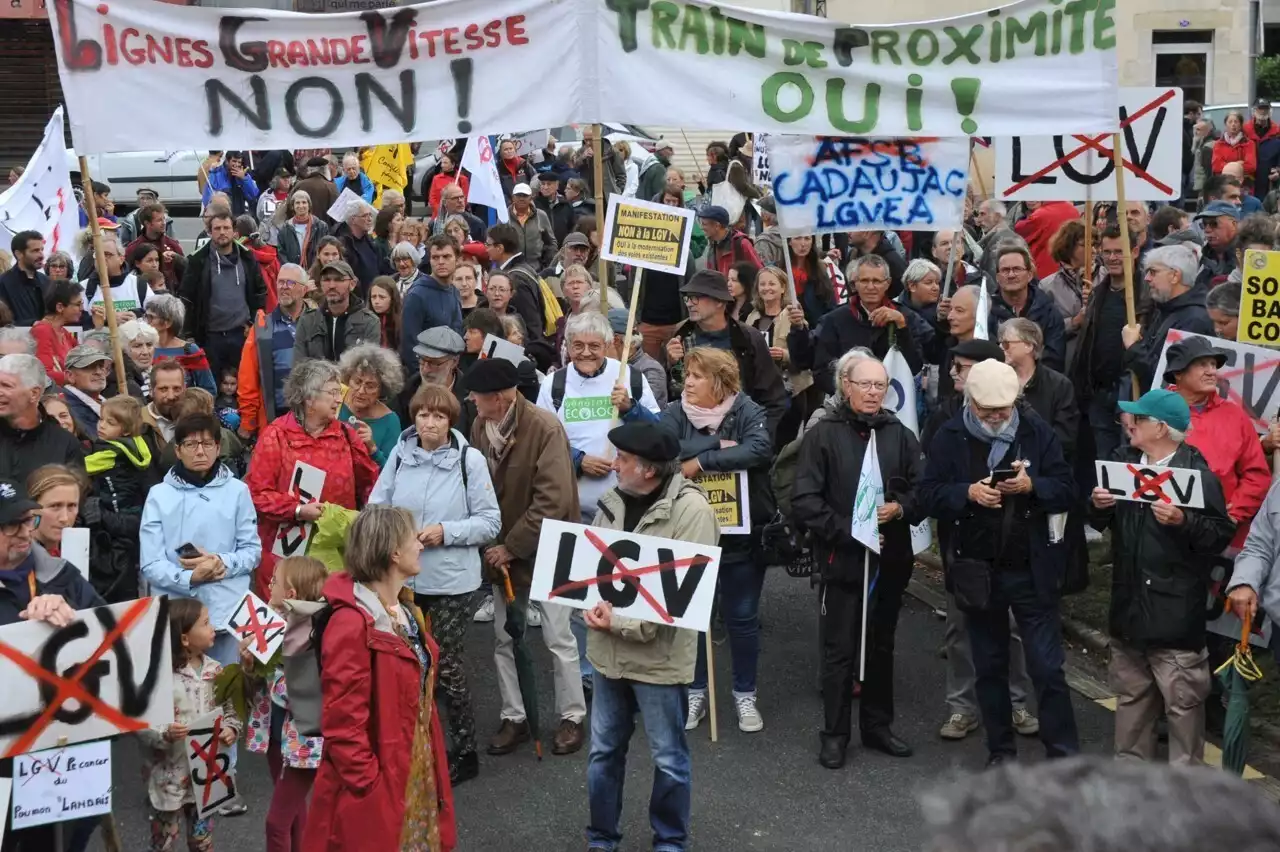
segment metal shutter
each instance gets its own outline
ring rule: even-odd
[[[26,164],[42,138],[45,126],[54,110],[62,101],[50,24],[47,20],[0,19],[0,111],[4,129],[0,136],[0,186],[11,167]]]

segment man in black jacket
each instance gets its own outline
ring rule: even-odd
[[[1051,295],[1041,289],[1035,279],[1035,266],[1030,251],[1023,245],[1004,245],[997,250],[996,266],[998,290],[992,298],[988,328],[992,333],[1003,322],[1014,317],[1026,317],[1039,325],[1044,337],[1044,351],[1041,360],[1045,366],[1062,373],[1066,368],[1066,336],[1063,321]]]
[[[522,319],[530,342],[543,340],[546,336],[546,324],[543,299],[538,273],[531,265],[538,258],[526,258],[521,251],[522,238],[515,226],[507,223],[500,223],[489,229],[485,243],[489,258],[495,263],[498,270],[505,272],[513,284],[513,294],[509,305]]]
[[[880,257],[885,263],[889,271],[890,283],[889,299],[895,299],[903,292],[902,276],[906,269],[907,262],[905,257],[885,235],[884,231],[855,231],[848,235],[851,250],[856,251],[855,260],[869,256]],[[845,276],[850,280],[855,276],[851,272]]]
[[[15,265],[0,276],[0,299],[8,305],[14,317],[14,325],[29,327],[44,317],[44,295],[49,285],[49,279],[42,270],[44,265],[44,239],[38,231],[22,231],[15,235],[10,243]]]
[[[1206,646],[1206,609],[1210,560],[1222,552],[1235,533],[1235,523],[1229,518],[1221,485],[1201,453],[1184,440],[1191,422],[1189,404],[1176,392],[1156,388],[1135,402],[1119,402],[1121,410],[1134,417],[1126,428],[1131,444],[1117,452],[1117,459],[1133,466],[1151,464],[1198,471],[1202,487],[1204,509],[1181,507],[1158,500],[1117,502],[1117,493],[1128,494],[1129,486],[1115,482],[1093,489],[1091,519],[1095,529],[1111,529],[1112,566],[1110,681],[1119,694],[1115,722],[1115,755],[1153,761],[1156,750],[1156,719],[1163,714],[1168,720],[1170,764],[1203,764],[1205,737],[1205,700],[1210,691],[1210,668]]]
[[[0,476],[23,481],[34,469],[47,464],[61,464],[84,469],[83,451],[75,437],[54,420],[45,415],[40,403],[47,377],[45,369],[38,359],[29,354],[13,354],[0,357]]]
[[[666,349],[668,376],[674,367],[682,362],[688,350],[698,346],[707,346],[731,352],[737,360],[742,380],[743,391],[766,411],[770,435],[775,437],[778,425],[786,412],[789,400],[781,375],[770,355],[767,343],[759,331],[728,316],[733,302],[725,276],[714,270],[703,269],[695,272],[681,288],[690,319],[678,326]],[[680,392],[674,388],[670,398],[675,398]]]
[[[866,629],[866,669],[859,709],[862,745],[896,757],[910,757],[912,749],[892,732],[894,637],[903,596],[914,564],[910,524],[919,520],[914,494],[924,470],[924,459],[915,435],[882,406],[889,380],[882,362],[855,350],[841,357],[837,370],[843,404],[833,413],[819,421],[801,443],[792,495],[792,514],[815,538],[815,556],[822,567],[823,635],[822,684],[824,711],[819,762],[830,770],[842,767],[851,730],[851,709],[854,679],[858,676],[863,604],[864,570],[870,570],[874,579]],[[868,561],[866,547],[850,535],[865,453],[870,451],[872,435],[884,490],[875,509],[882,539],[881,550]]]
[[[803,312],[796,304],[788,307],[791,326],[787,342],[793,370],[814,370],[815,383],[827,394],[836,392],[833,365],[844,353],[857,346],[865,347],[881,360],[886,356],[890,347],[896,347],[902,352],[913,374],[919,372],[924,363],[910,319],[921,325],[924,321],[912,312],[910,318],[901,311],[897,302],[890,301],[891,269],[881,256],[873,254],[861,256],[850,267],[855,293],[846,305],[838,306],[822,318],[815,333],[811,335]]]
[[[1170,330],[1176,330],[1207,336],[1214,336],[1214,327],[1207,311],[1207,287],[1196,282],[1197,264],[1194,252],[1184,245],[1160,246],[1147,254],[1144,277],[1155,308],[1142,325],[1126,325],[1122,330],[1122,340],[1125,350],[1122,361],[1124,368],[1133,372],[1143,391],[1151,388],[1155,370]]]
[[[178,294],[187,309],[183,337],[193,340],[204,349],[214,376],[218,376],[225,367],[238,367],[247,328],[258,311],[265,307],[267,291],[258,262],[250,250],[237,244],[234,239],[233,218],[229,212],[219,211],[210,218],[210,242],[190,256]]]
[[[538,194],[534,199],[535,207],[545,213],[550,220],[557,244],[564,245],[566,238],[572,230],[575,218],[572,205],[559,195],[561,176],[556,172],[550,171],[541,174],[538,178]]]

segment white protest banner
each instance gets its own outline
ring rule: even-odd
[[[889,388],[884,397],[883,408],[894,413],[898,420],[919,438],[919,430],[915,379],[905,358],[896,346],[890,348],[883,361],[889,379]],[[921,523],[910,527],[913,553],[918,554],[928,549],[932,544],[932,532],[930,522],[926,519]]]
[[[770,137],[770,164],[780,232],[789,235],[820,234],[858,229],[933,230],[962,226],[970,147],[966,138],[936,139],[886,139],[779,135]]]
[[[87,0],[56,0],[49,8],[60,76],[78,153],[137,150],[138,135],[117,119],[109,103],[140,103],[160,86],[168,103],[183,105],[182,120],[156,122],[146,144],[157,149],[344,148],[385,140],[413,141],[565,125],[584,117],[578,102],[584,52],[567,47],[581,42],[582,13],[599,0],[548,3],[537,0],[488,0],[482,5],[456,0],[381,10],[318,15],[255,8],[251,10],[175,5],[129,0],[101,4]]]
[[[1277,350],[1204,335],[1194,335],[1176,330],[1169,330],[1155,372],[1156,382],[1162,384],[1167,362],[1167,353],[1170,346],[1190,336],[1204,336],[1214,348],[1221,350],[1227,357],[1226,363],[1217,372],[1220,396],[1242,405],[1259,435],[1268,431],[1270,423],[1280,415],[1280,354]]]
[[[721,534],[749,534],[751,530],[749,490],[747,470],[729,472],[705,471],[692,478],[707,494],[708,501],[716,515],[716,520]]]
[[[248,649],[261,663],[269,663],[283,642],[286,626],[285,619],[251,591],[246,593],[228,620],[226,629],[238,639],[251,638]]]
[[[930,136],[1040,134],[1114,131],[1117,79],[1115,2],[1063,4],[1049,0],[1024,0],[994,10],[929,22],[880,26],[852,26],[820,17],[742,9],[702,0],[596,0],[600,30],[592,45],[600,57],[598,94],[601,111],[625,110],[626,120],[635,124],[707,129],[743,127],[762,132],[825,135]]]
[[[752,153],[752,182],[758,186],[764,186],[771,183],[771,167],[770,163],[768,133],[756,133],[752,135],[753,144]]]
[[[1204,507],[1203,484],[1198,470],[1102,460],[1095,460],[1098,486],[1108,491],[1119,500],[1149,503],[1161,502],[1167,505],[1199,509]]]
[[[222,741],[222,735],[228,728],[223,725],[224,717],[220,708],[202,716],[192,722],[186,740],[189,777],[198,815],[201,819],[237,797],[237,788],[234,768],[231,763],[229,746]]]
[[[492,144],[487,136],[479,136],[469,140],[461,159],[461,167],[471,173],[467,199],[470,203],[483,205],[493,209],[499,221],[506,223],[509,217],[508,207],[498,174]]]
[[[600,255],[605,259],[651,270],[683,274],[688,260],[693,224],[694,212],[685,207],[673,207],[644,200],[623,197],[617,192],[609,197],[604,233],[606,239]]]
[[[528,157],[537,162],[541,162],[541,155],[543,150],[548,144],[550,137],[549,131],[545,129],[510,135],[509,139],[516,144],[516,156]]]
[[[523,348],[491,333],[486,335],[479,354],[479,359],[496,358],[504,359],[518,366],[524,361],[529,360],[525,354]]]
[[[613,605],[615,614],[703,632],[708,629],[721,555],[721,548],[558,521],[546,520],[542,524],[530,595],[531,600],[551,602],[588,610],[604,599]]]
[[[18,181],[0,194],[0,245],[8,250],[16,233],[29,230],[38,231],[44,239],[46,259],[55,251],[63,251],[79,256],[74,240],[79,231],[79,208],[67,164],[67,155],[64,140],[64,118],[62,108],[58,106],[47,123],[43,138]]]
[[[870,551],[880,554],[879,529],[877,510],[884,502],[884,487],[878,459],[875,431],[872,431],[870,439],[866,447],[856,489],[851,528],[852,537],[863,544]]]
[[[61,556],[78,569],[87,580],[90,570],[90,532],[89,528],[69,527],[64,527],[61,536]]]
[[[111,740],[100,740],[21,755],[13,761],[14,776],[12,826],[14,830],[112,813]]]
[[[1116,201],[1112,136],[1079,132],[1074,135],[1038,135],[998,136],[995,141],[997,198],[1001,200],[1076,201]],[[1124,87],[1119,90],[1118,119],[1123,150],[1125,200],[1174,201],[1182,197],[1183,95],[1181,88],[1155,87]]]
[[[327,474],[321,469],[299,460],[295,462],[295,466],[289,481],[289,493],[296,495],[300,506],[318,502],[322,493]],[[273,554],[283,557],[306,553],[306,547],[315,527],[311,522],[302,522],[282,524],[279,528],[272,549]]]
[[[21,622],[0,627],[0,683],[4,684],[5,698],[0,711],[0,756],[5,758],[56,745],[67,745],[170,724],[173,720],[173,683],[167,597],[154,597],[76,612],[76,619],[60,629],[43,622]]]

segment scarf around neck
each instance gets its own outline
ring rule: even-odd
[[[1015,440],[1020,420],[1018,408],[1014,408],[1010,419],[999,433],[994,435],[987,431],[967,404],[963,408],[963,423],[969,435],[982,442],[990,445],[987,461],[988,468],[993,470],[1005,456]]]
[[[520,401],[518,395],[501,421],[488,420],[484,421],[486,433],[490,443],[489,454],[491,464],[496,466],[504,459],[509,449],[518,421],[517,411]]]
[[[1242,130],[1234,135],[1228,132],[1224,132],[1221,139],[1229,145],[1234,146],[1240,144],[1244,138],[1244,134]]]
[[[681,397],[682,408],[690,422],[699,430],[717,430],[737,399],[737,394],[732,394],[727,397],[719,404],[713,407],[707,408],[695,405],[688,400],[687,391]]]

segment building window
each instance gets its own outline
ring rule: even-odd
[[[1204,104],[1212,103],[1213,59],[1213,31],[1178,30],[1174,31],[1157,31],[1152,34],[1154,61],[1154,86],[1182,87],[1185,100],[1194,100]]]

